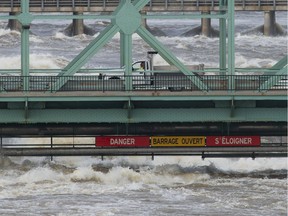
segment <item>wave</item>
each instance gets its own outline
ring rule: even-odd
[[[244,56],[239,53],[236,53],[235,62],[235,66],[241,68],[269,68],[273,66],[278,61],[268,58],[264,59],[260,58],[256,58],[250,59]]]
[[[53,56],[50,54],[30,54],[30,69],[58,69],[62,68],[67,65],[68,61],[66,58],[62,57],[57,57]],[[21,65],[21,56],[17,55],[16,56],[2,57],[0,55],[0,69],[20,69]]]
[[[160,156],[153,161],[148,157],[106,157],[103,161],[97,157],[54,157],[52,162],[49,157],[34,157],[30,158],[24,157],[0,157],[0,171],[1,175],[0,184],[0,198],[11,198],[25,196],[36,196],[53,194],[53,197],[58,194],[85,194],[90,195],[128,193],[137,191],[138,192],[151,193],[155,192],[165,195],[168,189],[171,193],[178,194],[179,190],[183,192],[187,192],[187,195],[194,193],[195,189],[204,189],[213,188],[219,186],[226,186],[238,188],[239,185],[248,184],[254,185],[257,180],[257,187],[268,188],[264,190],[270,190],[271,185],[282,190],[287,190],[287,163],[286,159],[251,159],[211,159],[202,161],[201,158],[182,156],[184,157],[166,157]]]
[[[167,174],[172,176],[192,173],[215,175],[229,175],[250,176],[257,177],[258,173],[260,177],[271,174],[273,176],[286,172],[287,172],[287,158],[256,158],[255,160],[243,158],[235,159],[224,159],[226,158],[209,159],[203,160],[199,157],[175,156],[160,156],[162,157],[157,157],[153,160],[149,157],[106,157],[103,161],[99,158],[93,157],[57,157],[51,162],[49,157],[39,158],[30,158],[24,157],[16,158],[2,157],[0,161],[1,169],[5,169],[14,168],[20,171],[22,170],[26,171],[36,169],[43,167],[48,168],[57,172],[68,173],[79,172],[80,169],[106,174],[112,171],[117,167],[117,169],[129,169],[136,173],[141,173],[150,172],[159,175],[163,175]]]

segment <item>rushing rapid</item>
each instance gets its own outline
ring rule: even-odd
[[[224,215],[287,215],[287,158],[225,159],[207,159],[203,160],[199,157],[192,157],[186,156],[180,157],[156,156],[153,161],[150,157],[104,157],[104,161],[97,157],[54,157],[52,162],[49,157],[21,157],[17,158],[9,157],[0,157],[0,215],[60,215],[99,215],[103,216],[118,215]],[[69,37],[64,34],[65,29],[71,21],[36,21],[31,24],[30,48],[31,52],[30,61],[30,69],[57,69],[65,67],[70,60],[74,57],[92,40],[97,37],[98,33],[92,36],[84,35]],[[237,13],[235,22],[236,26],[235,48],[236,54],[236,67],[270,67],[287,54],[287,36],[265,37],[256,31],[257,27],[263,24],[263,13]],[[198,25],[197,20],[172,20],[168,21],[152,20],[147,23],[153,31],[157,31],[164,35],[156,37],[179,58],[185,63],[196,64],[204,63],[206,67],[218,67],[219,39],[199,35],[181,36]],[[0,69],[20,69],[20,45],[21,37],[20,33],[6,29],[7,22],[0,20]],[[97,53],[94,58],[85,65],[86,68],[119,67],[120,62],[119,43],[120,35],[116,34],[114,38]],[[133,35],[133,60],[143,59],[151,48],[137,35]],[[85,24],[97,31],[104,29],[107,24],[106,20],[90,21]],[[287,13],[277,13],[276,21],[287,31]],[[213,21],[212,25],[216,30],[219,24]]]
[[[56,158],[52,161],[48,158],[1,158],[1,165],[0,196],[1,202],[0,214],[9,215],[60,215],[156,215],[285,215],[287,211],[287,164],[286,159],[237,159],[233,160],[227,159],[216,159],[203,161],[199,158],[187,157],[155,157],[154,162],[148,157],[131,157],[105,158],[102,162],[100,158],[86,157],[72,157],[70,158]]]

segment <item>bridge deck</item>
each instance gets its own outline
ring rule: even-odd
[[[242,96],[252,96],[265,98],[263,97],[268,96],[287,96],[287,89],[281,90],[276,90],[264,92],[254,91],[213,91],[209,92],[195,91],[178,91],[160,90],[153,91],[155,90],[137,91],[127,91],[129,92],[121,91],[69,91],[53,93],[54,92],[10,92],[2,93],[0,101],[2,101],[8,98],[27,98],[25,97],[34,98],[57,98],[57,97],[61,98],[65,97],[70,98],[77,100],[76,98],[83,97],[97,97],[99,101],[99,97],[123,97],[121,98],[130,97],[138,97],[138,98],[142,97],[144,98],[151,97],[157,100],[161,97],[170,96],[177,96],[181,97],[185,97],[189,96],[192,100],[193,97],[204,96],[208,97],[219,96],[230,97],[235,96],[233,97]],[[214,98],[217,100],[217,97]]]

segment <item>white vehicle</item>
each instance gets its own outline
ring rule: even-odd
[[[147,85],[157,85],[158,88],[166,87],[170,89],[175,88],[184,87],[187,82],[188,84],[187,79],[185,83],[181,82],[176,82],[181,78],[182,82],[186,76],[181,72],[179,70],[176,66],[172,65],[154,65],[154,56],[159,52],[151,51],[147,52],[147,59],[134,62],[132,65],[133,83],[133,87],[139,87]],[[194,71],[204,71],[204,64],[200,64],[198,65],[185,65],[189,70]]]

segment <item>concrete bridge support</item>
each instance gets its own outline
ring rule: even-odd
[[[79,35],[84,33],[84,23],[83,19],[73,19],[72,28],[72,35]],[[81,12],[73,12],[73,15],[83,15],[83,13]]]
[[[201,34],[205,36],[210,37],[211,35],[211,19],[209,18],[201,18]],[[204,11],[200,13],[204,14],[210,14],[210,12],[208,11]]]
[[[276,22],[275,11],[265,11],[264,14],[264,27],[263,34],[266,36],[272,36],[276,34]]]
[[[96,31],[86,26],[85,27],[84,21],[83,19],[75,18],[72,22],[64,31],[65,34],[69,36],[74,36],[82,34],[93,35],[97,32]],[[78,15],[83,15],[83,12],[82,12],[77,11],[73,12],[73,15],[77,16]]]
[[[14,19],[9,19],[8,22],[7,28],[9,28],[11,30],[19,31],[20,33],[21,29],[21,24],[18,20]],[[17,12],[10,12],[9,14],[10,16],[14,16],[18,14]]]
[[[146,28],[148,27],[147,24],[147,19],[145,18],[144,17],[141,21],[142,26]],[[146,15],[147,13],[146,12],[142,12],[141,10],[141,15]]]

